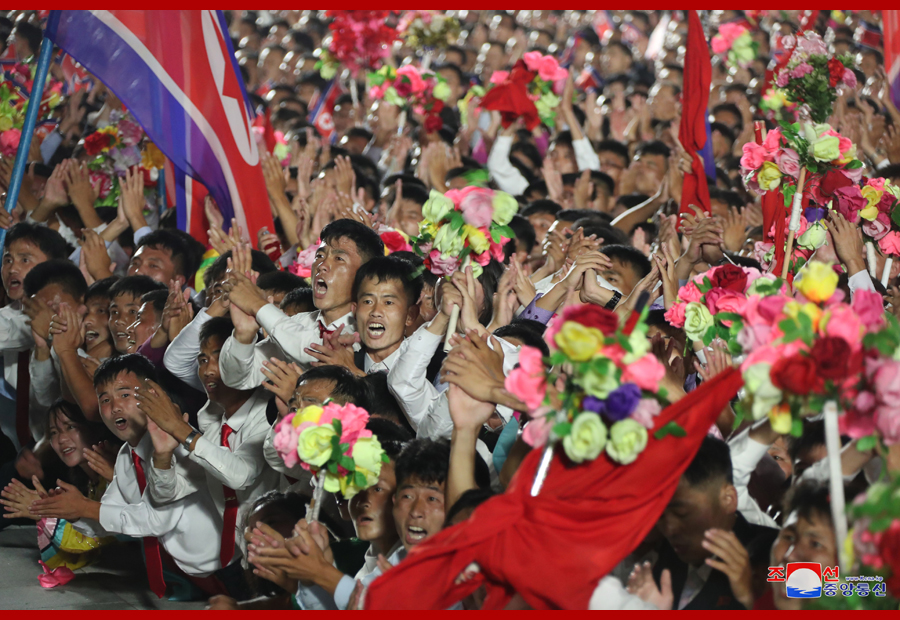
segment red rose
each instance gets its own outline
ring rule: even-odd
[[[563,313],[563,321],[574,321],[586,327],[592,327],[600,330],[603,334],[608,336],[616,333],[618,325],[618,317],[615,313],[595,305],[589,304],[584,304],[577,306],[572,306],[566,309]]]
[[[853,185],[853,183],[846,175],[839,171],[835,170],[829,170],[822,179],[819,184],[819,191],[822,196],[830,198],[836,190]]]
[[[829,73],[829,84],[831,88],[835,87],[842,81],[845,67],[841,61],[836,58],[831,58],[828,62],[827,66]]]
[[[879,544],[879,554],[885,566],[890,568],[892,575],[885,581],[890,594],[896,598],[900,598],[900,520],[894,519],[889,528],[883,532]]]
[[[101,153],[104,149],[108,149],[111,144],[112,136],[106,133],[95,132],[86,137],[84,143],[85,151],[89,156],[93,157]]]
[[[747,275],[742,268],[729,263],[722,266],[715,270],[710,280],[713,288],[718,287],[734,291],[738,293],[743,293],[746,287],[747,281]]]
[[[412,85],[408,78],[403,78],[394,82],[393,85],[397,93],[400,97],[407,98],[412,94]]]
[[[852,355],[850,346],[843,338],[833,337],[824,337],[817,340],[811,350],[810,356],[818,369],[818,373],[822,378],[834,381],[838,381],[849,375]]]
[[[432,114],[425,117],[424,124],[425,129],[427,133],[432,133],[440,131],[443,127],[443,122],[440,116]]]
[[[380,236],[389,254],[400,251],[411,251],[411,247],[400,233],[396,231],[388,231],[380,234]]]
[[[770,376],[775,387],[794,394],[803,395],[809,394],[818,381],[816,365],[812,358],[796,354],[789,357],[779,359],[771,368]]]

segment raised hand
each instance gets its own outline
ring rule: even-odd
[[[753,576],[748,552],[737,538],[733,532],[716,529],[706,530],[702,546],[713,555],[705,560],[706,564],[723,573],[728,577],[732,592],[737,600],[749,610],[753,607],[754,599],[752,589],[752,582]]]
[[[452,349],[446,358],[441,370],[442,379],[451,384],[459,386],[472,398],[485,402],[496,402],[497,390],[503,388],[505,377],[503,370],[504,356],[500,345],[496,338],[489,336],[494,349],[487,345],[488,336],[469,331],[466,336],[454,335],[451,339]]]
[[[294,363],[287,363],[273,357],[263,363],[262,371],[266,379],[261,386],[274,394],[286,405],[291,402],[297,383],[302,372],[300,368]]]
[[[861,229],[856,225],[850,223],[838,211],[829,211],[828,216],[830,221],[826,221],[825,224],[834,241],[834,248],[838,257],[846,266],[849,277],[866,269],[865,252]]]
[[[649,562],[642,564],[636,564],[628,579],[627,589],[629,593],[636,595],[644,601],[653,605],[662,610],[671,610],[674,602],[671,573],[668,569],[662,571],[660,582],[661,587],[657,587],[652,572],[652,568]]]
[[[101,442],[100,444],[96,444],[90,448],[84,448],[83,454],[88,463],[88,466],[102,478],[109,482],[113,479],[115,463],[117,452],[106,442]]]
[[[82,329],[82,318],[66,303],[64,302],[59,304],[59,309],[56,318],[52,320],[50,331],[53,335],[52,348],[60,355],[66,352],[76,351],[83,344]]]

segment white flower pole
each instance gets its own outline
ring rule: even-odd
[[[796,190],[793,197],[791,216],[789,223],[789,234],[786,247],[781,278],[786,280],[791,261],[794,241],[796,234],[800,227],[800,219],[802,207],[802,197],[807,171],[805,167],[801,169]]]
[[[838,410],[836,401],[831,400],[826,402],[823,408],[826,440],[827,456],[829,463],[830,499],[839,563],[842,572],[849,569],[848,560],[845,549],[844,541],[846,540],[848,528],[845,507],[844,486],[841,459],[841,445],[838,424]]]
[[[319,469],[313,480],[314,489],[313,493],[312,500],[307,511],[307,522],[311,523],[318,520],[323,500],[325,488],[324,487],[326,474],[327,472],[325,466]]]
[[[877,256],[873,241],[870,240],[865,242],[869,276],[874,280],[877,276]]]
[[[890,279],[890,274],[892,266],[893,260],[893,256],[887,256],[881,278],[881,283],[886,289]]]
[[[461,310],[458,305],[454,304],[449,321],[445,337],[444,348],[444,352],[449,352],[452,348],[450,341],[452,335],[456,333],[459,318]],[[466,269],[471,263],[471,257],[467,255],[462,265],[462,271],[464,274]]]
[[[531,497],[536,497],[540,492],[548,473],[552,459],[554,450],[554,443],[548,438],[547,444],[544,447],[539,465],[536,471],[534,480],[530,492]]]

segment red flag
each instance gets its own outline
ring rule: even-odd
[[[688,21],[687,50],[685,55],[683,89],[684,94],[679,139],[684,149],[692,158],[692,172],[685,175],[683,182],[680,213],[691,213],[689,205],[700,206],[705,212],[710,213],[709,190],[704,165],[696,155],[705,145],[707,140],[706,125],[707,108],[709,99],[711,76],[710,54],[699,17],[695,10],[687,11]]]
[[[261,130],[265,146],[268,153],[273,153],[277,142],[275,135],[274,129],[271,122],[271,109],[266,107],[263,113],[258,113],[252,124],[254,128]]]
[[[366,609],[446,609],[484,584],[488,594],[482,609],[502,609],[516,592],[534,609],[585,609],[600,579],[607,574],[641,542],[660,517],[712,423],[743,383],[738,369],[728,369],[666,409],[657,418],[646,449],[633,464],[621,467],[604,455],[584,466],[569,466],[557,455],[553,458],[544,485],[536,498],[529,493],[542,452],[535,449],[525,458],[506,492],[480,505],[469,520],[441,532],[412,549],[407,558],[371,584],[365,600]],[[655,439],[652,433],[674,420],[687,432],[686,437]],[[457,584],[456,577],[473,561],[482,569],[473,579]]]

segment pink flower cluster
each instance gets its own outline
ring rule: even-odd
[[[841,433],[856,438],[867,436],[877,432],[888,446],[900,443],[900,361],[882,358],[868,358],[865,365],[865,388],[859,391],[852,400],[852,406],[839,420]]]
[[[756,268],[746,268],[728,264],[713,268],[689,281],[679,290],[678,301],[666,313],[665,318],[672,326],[682,328],[685,324],[685,312],[689,303],[699,303],[704,305],[712,316],[721,313],[730,313],[741,314],[746,311],[746,307],[752,297],[748,297],[748,291],[755,281],[762,277],[773,280],[775,276],[763,276]],[[701,288],[709,288],[705,293],[701,292]],[[730,327],[730,320],[722,323]]]
[[[568,72],[564,69],[560,67],[558,61],[553,57],[549,55],[543,55],[538,51],[524,53],[523,59],[528,70],[536,72],[541,79],[547,82],[556,82],[563,81],[568,77]]]
[[[736,39],[749,30],[744,25],[732,22],[721,24],[718,28],[718,34],[713,37],[711,44],[712,50],[714,54],[719,55],[723,54],[731,49]]]
[[[340,420],[342,429],[339,443],[349,445],[344,454],[350,456],[354,445],[359,439],[371,437],[373,433],[365,427],[370,416],[367,411],[352,404],[340,405],[336,403],[330,403],[324,406],[321,416],[317,422],[305,421],[295,427],[293,423],[295,416],[300,415],[300,411],[285,416],[277,425],[273,445],[287,467],[293,467],[299,463],[305,470],[310,470],[310,466],[306,463],[300,461],[297,450],[299,435],[307,429],[316,426],[332,426],[334,420]],[[339,473],[344,476],[347,472],[339,466]]]

